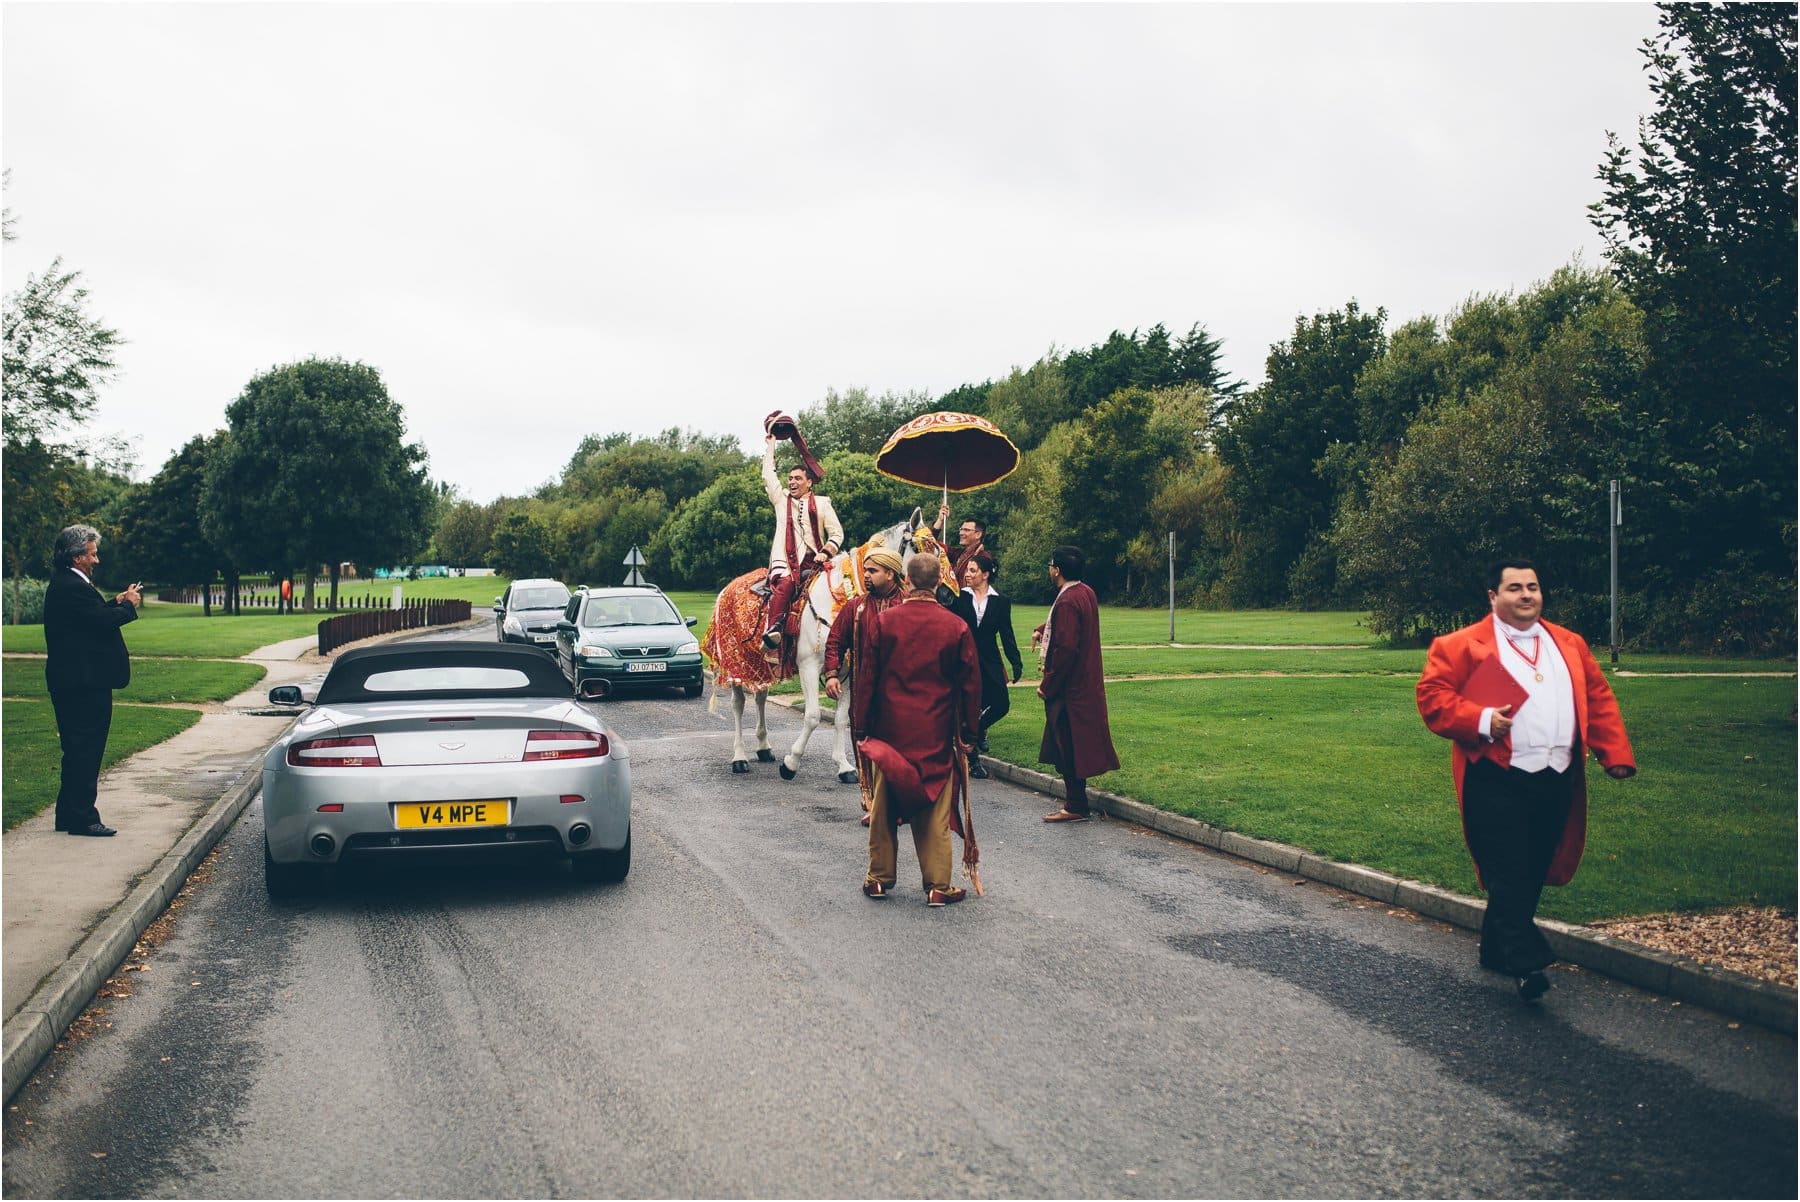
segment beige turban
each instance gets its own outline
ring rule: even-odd
[[[899,555],[894,551],[883,546],[872,549],[865,553],[863,560],[865,571],[868,566],[877,564],[886,568],[898,576],[904,572],[904,566]]]

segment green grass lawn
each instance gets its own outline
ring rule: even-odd
[[[1416,712],[1412,678],[1322,678],[1127,682],[1108,687],[1114,739],[1123,768],[1096,781],[1100,787],[1221,826],[1470,894],[1476,893],[1450,781],[1448,744],[1425,730]],[[1571,886],[1546,892],[1543,913],[1572,921],[1739,903],[1795,905],[1795,708],[1793,683],[1784,680],[1626,679],[1614,682],[1641,767],[1637,779],[1617,783],[1591,767],[1589,838],[1582,870]],[[1027,691],[989,736],[995,757],[1034,766],[1042,728],[1041,704]]]
[[[0,721],[4,721],[5,739],[0,754],[0,821],[7,830],[45,809],[54,806],[60,778],[60,750],[52,708],[47,701],[6,700],[0,703]],[[161,742],[193,725],[200,718],[199,711],[115,704],[102,770],[134,753]]]
[[[115,701],[149,703],[224,701],[253,686],[267,674],[262,665],[231,661],[132,657],[130,686],[115,693]],[[44,659],[6,656],[0,681],[0,693],[9,699],[42,699],[48,696],[44,678]]]

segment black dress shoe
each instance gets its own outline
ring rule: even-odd
[[[117,833],[115,829],[105,825],[104,823],[97,822],[83,828],[72,829],[67,832],[72,835],[94,837],[110,837]]]
[[[978,762],[970,765],[969,774],[973,779],[989,779],[989,774],[983,765]]]
[[[1527,1002],[1535,1002],[1550,990],[1550,984],[1545,973],[1539,970],[1517,978],[1517,987],[1520,998]]]

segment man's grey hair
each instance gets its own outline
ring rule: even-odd
[[[53,555],[53,564],[57,569],[71,567],[76,557],[85,552],[90,543],[97,544],[100,539],[99,532],[91,526],[84,524],[75,524],[65,528],[57,535]]]
[[[907,578],[910,585],[915,589],[922,591],[934,591],[940,582],[941,570],[938,558],[930,553],[920,552],[911,557],[907,564]]]

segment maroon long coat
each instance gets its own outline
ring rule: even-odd
[[[891,787],[913,795],[900,797],[901,803],[915,806],[935,802],[952,776],[958,735],[972,735],[978,728],[981,699],[981,677],[975,645],[966,623],[944,607],[930,594],[909,594],[905,599],[858,623],[865,630],[853,676],[852,730],[869,757],[882,767]],[[911,778],[917,772],[917,794]]]
[[[1120,767],[1111,739],[1107,706],[1104,690],[1097,598],[1090,586],[1078,580],[1061,591],[1051,610],[1049,641],[1040,689],[1044,699],[1046,723],[1038,760],[1073,769],[1073,776],[1085,779]]]

